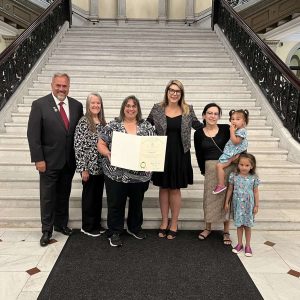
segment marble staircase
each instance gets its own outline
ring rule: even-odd
[[[218,103],[223,109],[222,123],[228,123],[228,111],[233,108],[247,108],[250,112],[250,122],[248,126],[249,138],[249,151],[258,158],[258,173],[262,181],[260,189],[260,210],[256,220],[256,229],[265,230],[300,230],[300,164],[288,161],[288,151],[279,147],[279,138],[273,135],[273,127],[267,124],[266,118],[246,82],[215,33],[209,30],[186,27],[164,27],[158,28],[130,26],[126,27],[72,28],[63,37],[38,76],[6,123],[4,133],[0,133],[0,227],[40,227],[38,175],[31,163],[26,135],[28,117],[32,101],[50,92],[51,78],[54,72],[67,72],[71,77],[70,96],[82,101],[84,107],[87,94],[93,91],[99,92],[103,98],[106,117],[108,121],[119,114],[120,104],[126,96],[133,94],[140,99],[144,118],[147,116],[153,104],[162,100],[166,84],[171,79],[180,79],[185,87],[187,102],[193,105],[199,119],[204,105],[213,101]],[[195,229],[203,227],[202,197],[203,191],[203,178],[198,168],[192,146],[192,161],[194,172],[194,185],[182,190],[183,204],[180,216],[180,228]],[[145,228],[156,228],[159,224],[160,212],[158,202],[158,191],[156,187],[150,186],[144,202]],[[70,204],[70,218],[71,226],[81,228],[81,211],[80,207],[81,185],[80,176],[75,174]],[[105,220],[106,211],[104,207],[103,216]]]

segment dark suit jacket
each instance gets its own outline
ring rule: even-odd
[[[67,131],[59,112],[59,108],[57,107],[52,94],[48,95],[33,101],[29,118],[27,134],[32,162],[46,161],[46,168],[52,170],[61,169],[67,163],[72,168],[76,168],[74,149],[74,134],[76,125],[83,114],[83,108],[80,102],[72,98],[68,97],[70,118],[69,123],[70,125]]]

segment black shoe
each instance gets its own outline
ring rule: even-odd
[[[135,238],[140,240],[142,239],[144,239],[148,236],[141,230],[135,233],[130,231],[131,230],[127,229],[127,233],[131,235]]]
[[[71,229],[66,226],[67,227],[62,227],[54,226],[54,231],[56,231],[61,233],[67,236],[70,236],[72,233],[72,229]]]
[[[43,247],[48,245],[50,241],[50,239],[52,235],[50,232],[46,231],[44,231],[42,236],[40,240],[40,245]]]
[[[111,246],[114,247],[119,247],[123,245],[122,241],[119,235],[120,234],[115,233],[107,239],[109,240]]]

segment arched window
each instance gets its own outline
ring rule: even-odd
[[[290,67],[297,77],[300,78],[300,48],[298,48],[294,54],[292,56],[290,62]]]

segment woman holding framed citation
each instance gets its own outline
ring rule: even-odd
[[[102,154],[103,158],[102,162],[103,168],[106,191],[108,208],[107,223],[108,228],[106,232],[111,246],[115,247],[122,246],[122,241],[120,237],[124,229],[125,208],[127,197],[129,198],[128,214],[127,219],[127,232],[137,239],[143,239],[147,237],[142,230],[143,217],[142,204],[144,198],[144,194],[148,189],[151,173],[142,171],[135,171],[114,166],[111,165],[111,148],[113,131],[140,136],[151,136],[155,135],[154,127],[147,121],[142,119],[141,107],[138,99],[133,95],[125,98],[121,106],[119,117],[107,124],[103,129],[99,136],[98,147],[98,151]],[[130,153],[126,153],[125,155],[130,155]]]
[[[158,232],[158,236],[162,238],[166,237],[171,240],[176,237],[178,226],[177,226],[181,203],[181,188],[186,188],[189,184],[193,184],[193,172],[191,164],[190,148],[191,146],[191,128],[197,129],[203,126],[197,118],[194,112],[193,107],[185,102],[184,88],[182,83],[177,80],[171,80],[166,87],[163,101],[154,105],[147,119],[155,127],[157,135],[167,135],[167,141],[165,161],[164,172],[154,172],[152,178],[153,184],[160,187],[159,192],[159,197],[162,220]],[[169,213],[171,209],[171,217],[170,224],[168,219]]]

